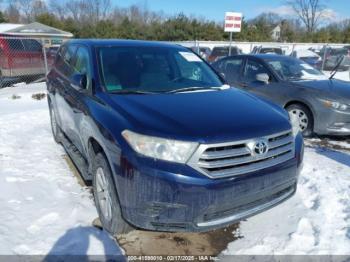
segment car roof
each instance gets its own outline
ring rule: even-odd
[[[222,48],[223,49],[227,49],[231,47],[229,46],[216,46],[212,49],[218,49]],[[231,46],[232,49],[237,48],[239,47],[236,46]]]
[[[280,47],[272,47],[265,46],[261,47],[261,49],[283,49]]]
[[[187,48],[177,44],[173,44],[165,42],[152,41],[136,40],[113,39],[102,39],[104,40],[98,39],[73,39],[75,40],[70,40],[65,43],[72,44],[82,44],[93,47],[99,47],[118,46],[128,47],[126,46],[134,47],[139,47],[143,46],[152,47],[161,47],[172,48],[183,49],[187,49]]]
[[[265,60],[266,59],[277,59],[275,58],[282,59],[294,59],[289,56],[273,54],[244,54],[240,55],[235,55],[230,57],[253,57]]]

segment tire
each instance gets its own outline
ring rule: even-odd
[[[292,124],[292,125],[298,125],[299,129],[302,133],[304,137],[308,137],[312,135],[313,133],[313,116],[310,110],[305,106],[301,104],[293,104],[289,106],[285,109],[288,111]],[[294,124],[293,123],[294,120]]]
[[[57,120],[56,115],[53,108],[52,108],[51,104],[49,104],[50,118],[51,128],[54,139],[56,143],[60,144],[61,142],[62,132],[60,128],[57,123]]]
[[[99,216],[102,225],[104,229],[114,236],[118,234],[125,234],[133,230],[132,226],[126,222],[122,216],[121,209],[110,167],[105,157],[102,153],[98,153],[93,160],[93,166],[92,170],[93,174],[93,192],[95,203]]]

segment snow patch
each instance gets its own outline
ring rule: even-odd
[[[121,250],[113,239],[105,232],[91,226],[92,221],[98,216],[89,190],[80,186],[71,171],[68,165],[62,157],[65,153],[61,146],[57,145],[54,141],[51,133],[47,99],[37,100],[32,98],[32,94],[46,93],[46,86],[44,82],[39,84],[25,85],[0,89],[0,139],[1,143],[0,152],[0,255],[9,255],[13,254],[30,255],[64,254],[95,255],[115,255],[122,254]],[[13,100],[15,94],[17,98]]]

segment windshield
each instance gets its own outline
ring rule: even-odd
[[[284,58],[282,59],[267,59],[265,60],[275,71],[282,79],[291,80],[323,80],[328,78],[321,72],[310,65],[300,60],[291,58]]]
[[[222,47],[224,48],[214,48],[212,52],[212,55],[215,56],[228,56],[229,52],[229,47],[225,48],[227,47]],[[231,51],[234,49],[233,47]]]
[[[260,53],[265,54],[277,54],[282,55],[283,53],[281,49],[277,48],[262,48],[260,51]]]
[[[220,79],[206,63],[193,53],[184,49],[157,47],[138,47],[102,47],[98,49],[98,53],[100,64],[100,70],[103,82],[108,92],[134,92],[138,91],[143,92],[169,92],[181,89],[194,87],[199,88],[214,88],[224,86]]]

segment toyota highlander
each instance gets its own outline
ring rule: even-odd
[[[303,140],[301,134],[291,126],[288,113],[280,107],[241,90],[227,86],[219,75],[203,60],[187,48],[171,44],[141,41],[113,40],[71,40],[60,48],[53,66],[47,77],[48,101],[54,140],[62,144],[86,181],[91,180],[95,202],[103,228],[112,234],[124,233],[134,227],[162,231],[206,231],[226,226],[270,208],[286,200],[295,193],[303,156]]]

